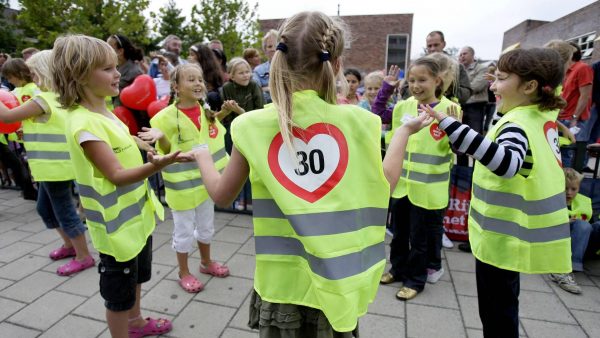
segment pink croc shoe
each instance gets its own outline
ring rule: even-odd
[[[207,266],[200,265],[200,269],[199,270],[200,272],[205,274],[209,274],[216,277],[223,278],[228,276],[229,274],[229,270],[226,266],[213,261]]]
[[[86,257],[83,261],[79,261],[75,259],[72,260],[68,263],[61,266],[57,268],[57,274],[61,276],[68,276],[78,272],[82,271],[95,265],[95,260],[91,255]]]
[[[188,275],[180,279],[179,284],[186,292],[193,293],[197,293],[203,290],[204,286],[202,282],[198,280],[195,276],[191,275]]]
[[[160,319],[155,319],[148,317],[146,319],[147,323],[145,326],[137,328],[129,327],[128,331],[129,335],[129,338],[138,338],[148,336],[159,335],[164,334],[172,330],[172,323],[168,319],[158,318]]]
[[[75,247],[67,248],[63,247],[65,246],[61,246],[61,247],[50,252],[49,257],[53,260],[58,260],[70,257],[72,257],[76,256],[76,252],[74,248]]]

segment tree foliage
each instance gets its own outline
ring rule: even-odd
[[[8,0],[0,0],[0,52],[4,52],[13,53],[17,50],[17,33],[14,26],[10,21],[10,18],[5,18],[3,14],[9,5]]]
[[[169,0],[166,6],[162,7],[159,11],[158,15],[151,13],[154,23],[154,31],[158,33],[160,40],[170,35],[175,35],[183,39],[185,35],[185,17],[181,14],[182,10],[178,8],[174,0]]]
[[[141,45],[149,44],[149,33],[147,21],[143,14],[149,5],[149,0],[74,0],[70,1],[56,0],[19,0],[21,11],[18,17],[25,36],[38,41],[30,44],[40,49],[51,48],[55,39],[59,36],[68,33],[80,33],[104,39],[110,34],[119,33],[124,35]]]
[[[186,38],[189,43],[203,42],[214,39],[218,39],[222,41],[227,55],[241,55],[244,48],[258,46],[259,42],[260,34],[257,16],[258,3],[252,9],[245,0],[200,0],[198,4],[193,6],[191,11],[190,22],[186,29],[187,33]]]

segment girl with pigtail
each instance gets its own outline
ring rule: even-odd
[[[254,237],[256,249],[256,265],[253,294],[250,304],[250,327],[259,329],[261,337],[299,336],[304,337],[350,337],[358,335],[357,319],[366,313],[368,305],[376,296],[379,279],[385,266],[384,234],[390,185],[395,186],[401,172],[405,146],[409,136],[433,120],[423,115],[406,122],[396,133],[383,164],[379,153],[381,123],[378,117],[354,105],[336,106],[336,80],[340,77],[341,59],[344,48],[344,27],[342,23],[319,12],[302,12],[286,20],[279,29],[277,49],[271,63],[269,85],[274,105],[236,117],[231,126],[233,147],[230,161],[222,174],[214,167],[210,153],[205,146],[199,146],[192,152],[180,155],[180,160],[196,160],[209,194],[217,205],[228,205],[237,195],[249,175],[252,184]]]

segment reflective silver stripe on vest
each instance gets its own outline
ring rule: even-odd
[[[80,195],[84,197],[96,200],[104,209],[108,209],[119,203],[118,202],[118,198],[121,196],[133,191],[143,185],[143,180],[126,186],[120,186],[114,191],[105,195],[102,195],[99,193],[91,186],[79,183],[78,186]]]
[[[202,179],[200,178],[193,179],[179,182],[172,182],[168,181],[163,177],[165,188],[167,188],[173,190],[183,190],[197,187],[202,185],[203,183]]]
[[[163,172],[170,173],[170,174],[175,173],[183,172],[193,170],[198,170],[199,172],[199,168],[196,162],[194,161],[195,162],[179,163],[174,163],[168,166],[163,169]]]
[[[403,168],[401,176],[410,180],[425,183],[432,183],[443,182],[448,181],[450,172],[449,171],[444,173],[436,174],[427,174],[414,171],[410,171],[407,178],[407,171]]]
[[[387,213],[387,208],[365,208],[352,210],[307,214],[284,215],[273,199],[253,199],[253,217],[287,219],[298,236],[318,236],[345,233],[359,230],[368,226],[384,226],[386,221]]]
[[[70,156],[68,152],[56,151],[28,151],[26,152],[28,160],[29,159],[40,160],[69,160]]]
[[[473,184],[473,195],[478,199],[492,205],[516,209],[523,211],[526,215],[542,215],[552,213],[566,208],[565,192],[561,192],[553,196],[541,200],[529,201],[526,200],[520,195],[507,192],[500,192],[484,189],[477,185]]]
[[[142,210],[147,199],[147,195],[145,193],[139,201],[121,210],[116,218],[112,220],[107,222],[99,211],[85,209],[85,215],[88,220],[92,222],[100,224],[105,226],[107,234],[117,231],[119,227],[137,216],[142,214]]]
[[[514,222],[488,217],[484,216],[473,208],[470,208],[470,215],[479,225],[483,230],[490,231],[514,237],[526,242],[533,243],[549,242],[552,241],[570,238],[570,228],[568,223],[536,229],[531,229],[525,228]]]
[[[222,148],[215,153],[211,155],[213,160],[215,163],[220,160],[226,157],[227,154],[225,149],[223,148]]]
[[[62,134],[38,134],[34,133],[32,134],[24,134],[22,139],[26,142],[38,142],[59,143],[67,143],[66,136]]]
[[[291,255],[302,257],[306,259],[313,273],[330,280],[336,280],[349,277],[360,274],[385,259],[385,250],[384,241],[366,248],[361,251],[337,257],[329,258],[320,258],[306,252],[302,243],[297,238],[269,236],[255,236],[255,240],[256,254]]]
[[[411,153],[410,158],[411,162],[413,162],[434,165],[439,165],[449,163],[453,156],[449,154],[444,156],[433,155],[417,153]],[[410,154],[406,152],[404,156],[404,160],[408,160]]]

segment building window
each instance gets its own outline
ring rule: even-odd
[[[586,59],[591,58],[594,48],[594,41],[596,38],[596,32],[592,32],[567,40],[575,43],[580,47],[582,55],[582,59]]]
[[[387,34],[386,58],[385,69],[389,69],[390,65],[396,65],[405,71],[408,60],[408,50],[409,38],[408,34]]]

